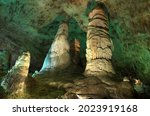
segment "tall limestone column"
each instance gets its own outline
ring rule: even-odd
[[[105,76],[111,76],[115,73],[111,62],[112,52],[112,43],[109,36],[109,26],[108,28],[109,20],[107,14],[104,9],[105,6],[101,5],[97,5],[89,14],[89,21],[87,35],[87,40],[86,45],[87,43],[86,56],[87,61],[86,68],[84,74],[86,76],[107,77]]]
[[[23,53],[17,60],[15,64],[12,68],[13,69],[9,70],[6,76],[4,76],[3,81],[2,79],[1,85],[10,98],[23,98],[24,96],[25,90],[26,84],[25,86],[25,81],[28,75],[29,68],[30,64],[30,53],[28,52],[23,52]]]
[[[53,70],[58,69],[63,69],[67,67],[68,66],[69,66],[71,58],[70,60],[70,52],[69,54],[70,48],[69,43],[67,39],[68,39],[68,24],[64,23],[62,23],[59,27],[58,31],[53,42],[49,51],[47,54],[46,58],[45,59],[42,67],[40,71],[40,72],[45,71]]]

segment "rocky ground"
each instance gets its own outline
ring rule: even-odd
[[[27,98],[49,98],[68,99],[102,99],[116,98],[114,99],[121,98],[134,98],[135,96],[134,97],[135,94],[132,86],[130,82],[126,81],[117,81],[117,82],[111,79],[107,79],[107,81],[103,82],[99,79],[95,77],[88,77],[88,78],[82,75],[81,67],[71,66],[66,69],[60,71],[52,72],[43,72],[43,74],[39,74],[34,77],[35,78],[30,77],[27,79],[29,79],[27,83],[28,83],[27,90],[28,95]]]

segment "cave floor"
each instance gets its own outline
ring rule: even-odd
[[[72,67],[68,67],[67,69],[59,71],[51,72],[44,72],[41,74],[37,74],[35,78],[33,78],[30,76],[28,77],[27,82],[27,93],[25,97],[31,99],[29,98],[34,99],[34,98],[37,99],[61,99],[62,97],[66,92],[66,89],[65,91],[64,86],[72,86],[73,81],[77,79],[80,79],[85,78],[82,74],[82,70],[79,66],[78,68],[73,66]]]

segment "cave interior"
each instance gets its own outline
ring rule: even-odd
[[[0,98],[8,98],[47,99],[129,99],[150,98],[150,12],[150,1],[146,0],[64,0],[28,0],[24,1],[16,0],[0,0]]]

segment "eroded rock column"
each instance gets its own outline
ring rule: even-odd
[[[109,20],[107,14],[102,7],[103,6],[97,6],[96,8],[92,10],[89,14],[89,21],[87,35],[87,43],[86,56],[87,62],[85,72],[84,71],[85,76],[96,76],[101,77],[110,76],[115,73],[111,62],[112,52],[112,43],[109,36],[109,26],[108,28]]]
[[[67,67],[68,65],[69,67],[70,61],[70,52],[69,54],[70,48],[69,43],[67,39],[68,39],[68,25],[66,23],[62,23],[59,27],[58,31],[55,37],[54,42],[53,42],[49,51],[50,52],[48,52],[46,57],[42,68],[40,72],[43,71],[45,71],[57,69],[63,69]]]
[[[23,52],[23,53],[17,60],[15,64],[10,71],[9,70],[6,76],[5,75],[1,84],[1,85],[5,91],[11,98],[20,98],[24,97],[24,95],[25,91],[24,91],[26,86],[25,85],[25,81],[28,75],[29,68],[30,64],[30,53],[28,52]]]

